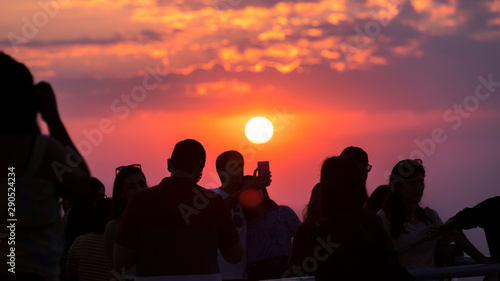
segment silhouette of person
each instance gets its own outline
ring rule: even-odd
[[[341,152],[340,157],[346,157],[355,162],[355,163],[359,168],[366,182],[366,180],[370,171],[371,171],[372,167],[368,160],[368,154],[362,149],[358,147],[350,146],[348,147],[347,147]]]
[[[74,201],[73,207],[66,213],[67,221],[65,227],[65,246],[63,256],[61,262],[63,266],[66,264],[66,260],[69,249],[77,237],[91,232],[93,222],[92,219],[92,212],[97,200],[104,198],[104,186],[102,182],[95,177],[91,177],[90,183],[89,192],[85,198]]]
[[[232,264],[226,261],[219,252],[218,256],[219,266],[223,280],[247,280],[246,266],[247,262],[246,257],[246,248],[247,222],[241,205],[238,201],[242,192],[250,188],[255,189],[264,188],[270,184],[270,174],[253,177],[244,182],[244,160],[242,155],[238,151],[231,150],[224,152],[217,157],[216,162],[216,169],[221,181],[221,187],[212,190],[223,197],[231,209],[234,224],[237,228],[243,246],[244,254],[242,260],[237,264]]]
[[[309,271],[313,273],[317,281],[330,280],[413,280],[410,274],[398,265],[395,255],[391,253],[389,240],[385,232],[381,219],[375,214],[364,208],[366,190],[365,185],[365,178],[356,163],[346,157],[331,157],[324,161],[321,170],[320,220],[315,230],[315,246],[312,251],[312,255],[307,258],[297,267],[290,269],[298,274]]]
[[[289,206],[278,205],[270,198],[266,188],[260,188],[256,193],[259,199],[255,207],[248,204],[242,204],[247,220],[247,265],[248,280],[252,281],[265,279],[280,278],[284,272],[292,251],[292,239],[295,235],[300,224],[300,220],[293,210]]]
[[[296,267],[300,267],[303,261],[309,257],[313,257],[314,244],[315,242],[313,232],[320,218],[320,205],[321,183],[317,183],[312,189],[309,202],[303,212],[303,220],[298,229],[293,241],[292,252],[287,268]],[[290,277],[294,274],[289,269],[283,277]],[[309,276],[312,272],[305,271],[302,276]]]
[[[500,263],[500,196],[493,197],[483,201],[471,208],[466,208],[456,214],[456,215],[449,219],[449,221],[456,221],[456,230],[454,240],[466,253],[480,263],[490,263],[491,261],[482,255],[470,242],[463,233],[462,230],[479,227],[483,228],[486,238],[491,258]]]
[[[92,209],[90,232],[77,237],[70,247],[64,273],[66,280],[84,280],[107,281],[112,278],[110,271],[104,247],[104,232],[106,225],[110,219],[112,203],[112,198],[101,198],[96,200],[95,204]]]
[[[147,181],[140,164],[134,164],[130,165],[117,167],[115,171],[116,175],[113,186],[112,209],[112,216],[106,227],[104,236],[106,253],[108,259],[108,263],[112,268],[113,262],[113,255],[115,242],[122,216],[127,204],[136,192],[147,188]],[[135,275],[134,269],[126,273],[129,275]]]
[[[380,185],[373,191],[368,200],[366,205],[367,209],[371,210],[372,212],[376,213],[380,210],[387,199],[390,193],[388,185]]]
[[[91,179],[91,183],[88,196],[83,200],[87,200],[94,201],[102,198],[106,198],[105,192],[105,188],[102,182],[100,181],[96,178],[92,177]],[[64,211],[64,215],[62,219],[65,230],[67,226],[67,222],[70,212],[71,214],[71,210],[75,204],[75,202],[71,199],[62,196],[61,205]]]
[[[123,214],[117,237],[114,252],[114,268],[119,272],[136,264],[136,280],[148,280],[154,278],[164,280],[198,280],[202,281],[221,280],[217,259],[217,248],[228,262],[235,264],[241,260],[242,254],[242,245],[227,204],[222,197],[215,193],[197,185],[201,178],[206,156],[203,146],[195,140],[187,139],[177,143],[167,164],[172,176],[163,179],[159,185],[139,191],[130,200]]]
[[[31,73],[25,65],[16,61],[4,53],[0,51],[0,84],[2,88],[2,100],[0,112],[0,166],[6,173],[1,177],[7,177],[4,181],[4,191],[0,195],[1,205],[6,207],[6,211],[0,212],[0,219],[3,223],[0,229],[0,280],[59,280],[60,270],[60,261],[64,248],[59,198],[62,195],[72,199],[83,198],[87,194],[90,179],[87,166],[70,139],[58,113],[54,91],[48,83],[42,82],[35,85]],[[36,119],[39,112],[50,130],[50,136],[42,135]],[[13,254],[7,238],[14,232],[15,227],[15,265],[9,256]],[[12,211],[7,212],[7,206],[12,206]],[[18,221],[4,223],[13,218]]]
[[[401,265],[409,269],[431,268],[453,263],[454,253],[449,244],[440,234],[438,227],[443,224],[437,212],[428,207],[422,208],[419,204],[423,195],[425,184],[424,185],[425,170],[420,159],[413,160],[407,159],[398,162],[393,168],[389,180],[390,194],[382,210],[377,213],[383,219],[385,227],[390,236],[395,249],[398,253],[399,260]]]

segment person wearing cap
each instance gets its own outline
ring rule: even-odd
[[[223,258],[230,263],[236,264],[241,260],[243,250],[237,230],[233,222],[228,205],[221,196],[198,185],[205,164],[206,154],[202,145],[195,140],[187,139],[176,144],[168,163],[168,170],[172,175],[163,179],[159,185],[137,192],[128,203],[119,228],[114,253],[114,269],[119,273],[136,265],[136,280],[146,280],[185,281],[189,280],[210,281],[220,281],[221,277],[218,264],[218,248]]]
[[[348,147],[347,147],[341,152],[340,157],[346,157],[355,162],[355,163],[360,169],[365,180],[366,181],[368,174],[371,170],[373,166],[369,164],[368,158],[368,154],[362,149],[358,147],[350,146]]]
[[[360,170],[366,185],[366,181],[368,176],[368,172],[370,172],[373,166],[369,164],[368,155],[364,150],[358,147],[350,146],[348,147],[347,147],[341,152],[340,157],[344,157],[349,159],[349,160],[353,161]],[[368,200],[368,195],[366,192],[366,188],[365,191],[365,196],[364,201],[365,201],[364,205]]]

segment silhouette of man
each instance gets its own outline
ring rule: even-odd
[[[483,201],[471,208],[466,208],[456,214],[456,215],[449,219],[451,221],[456,221],[456,227],[460,232],[462,241],[455,240],[456,243],[463,248],[463,250],[477,261],[482,262],[487,262],[482,256],[482,254],[473,255],[467,251],[470,248],[475,249],[472,247],[468,247],[465,245],[461,245],[463,240],[468,242],[462,231],[463,230],[479,227],[483,228],[486,238],[491,257],[497,262],[500,262],[500,196],[494,196],[496,197],[489,198]]]
[[[217,259],[218,248],[223,258],[230,263],[238,263],[241,259],[243,250],[237,230],[233,223],[229,209],[222,197],[197,185],[205,165],[206,154],[202,145],[195,140],[187,139],[176,144],[168,163],[168,170],[172,176],[164,178],[159,185],[137,192],[128,204],[123,216],[118,233],[114,253],[114,267],[118,272],[136,265],[136,280],[197,280],[204,281],[221,280]]]
[[[368,174],[372,167],[373,166],[369,164],[368,158],[368,154],[362,149],[358,147],[350,146],[348,147],[347,147],[341,152],[340,156],[348,158],[355,162],[356,164],[360,169],[362,173],[365,180],[366,181]]]
[[[90,176],[87,165],[68,134],[57,107],[56,96],[50,84],[44,81],[34,84],[34,77],[26,66],[0,51],[0,92],[2,99],[0,106],[0,166],[4,172],[0,205],[5,207],[0,214],[0,280],[58,280],[60,273],[60,260],[63,254],[64,236],[60,219],[60,206],[58,198],[62,196],[75,200],[84,198],[88,194]],[[39,113],[51,136],[42,135],[37,120]],[[14,218],[19,222],[7,222]]]
[[[247,224],[242,207],[238,201],[240,193],[249,188],[253,188],[257,189],[269,186],[270,182],[270,175],[261,175],[257,177],[253,177],[243,185],[244,171],[244,160],[242,155],[236,151],[232,150],[221,153],[216,160],[216,169],[222,184],[221,187],[212,190],[223,197],[230,207],[234,223],[238,230],[245,251],[246,246]],[[219,252],[219,265],[222,277],[222,280],[228,281],[233,280],[247,280],[246,267],[246,254],[238,264],[231,264],[224,260],[223,256]]]

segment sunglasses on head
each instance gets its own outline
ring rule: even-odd
[[[122,166],[117,167],[115,171],[115,175],[116,175],[122,170],[127,167],[131,167],[141,169],[139,170],[143,170],[141,168],[141,164],[132,164],[128,165]]]

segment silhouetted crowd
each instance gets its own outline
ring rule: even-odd
[[[170,175],[154,186],[149,186],[140,163],[116,167],[112,198],[106,198],[104,184],[91,176],[85,161],[67,133],[59,114],[55,95],[49,83],[36,83],[25,65],[0,52],[0,74],[3,100],[1,113],[1,160],[5,189],[0,196],[2,201],[0,239],[0,280],[169,280],[182,281],[259,280],[311,276],[318,280],[414,280],[409,270],[453,265],[455,257],[465,252],[479,263],[494,263],[500,259],[500,196],[490,198],[471,208],[466,208],[444,223],[435,210],[420,205],[424,190],[426,172],[421,159],[401,159],[392,169],[388,184],[379,186],[369,197],[366,190],[366,180],[372,167],[364,150],[358,147],[348,146],[337,156],[329,157],[322,162],[319,182],[314,185],[301,221],[292,209],[271,199],[267,190],[271,183],[271,172],[255,169],[253,175],[244,175],[244,157],[238,151],[228,150],[218,155],[215,165],[222,185],[218,188],[208,190],[198,185],[206,163],[206,153],[202,144],[190,138],[176,143],[166,165]],[[461,230],[476,227],[484,229],[491,257],[486,257],[473,246]],[[36,119],[39,113],[51,136],[42,135]],[[65,213],[61,219],[61,206]]]

